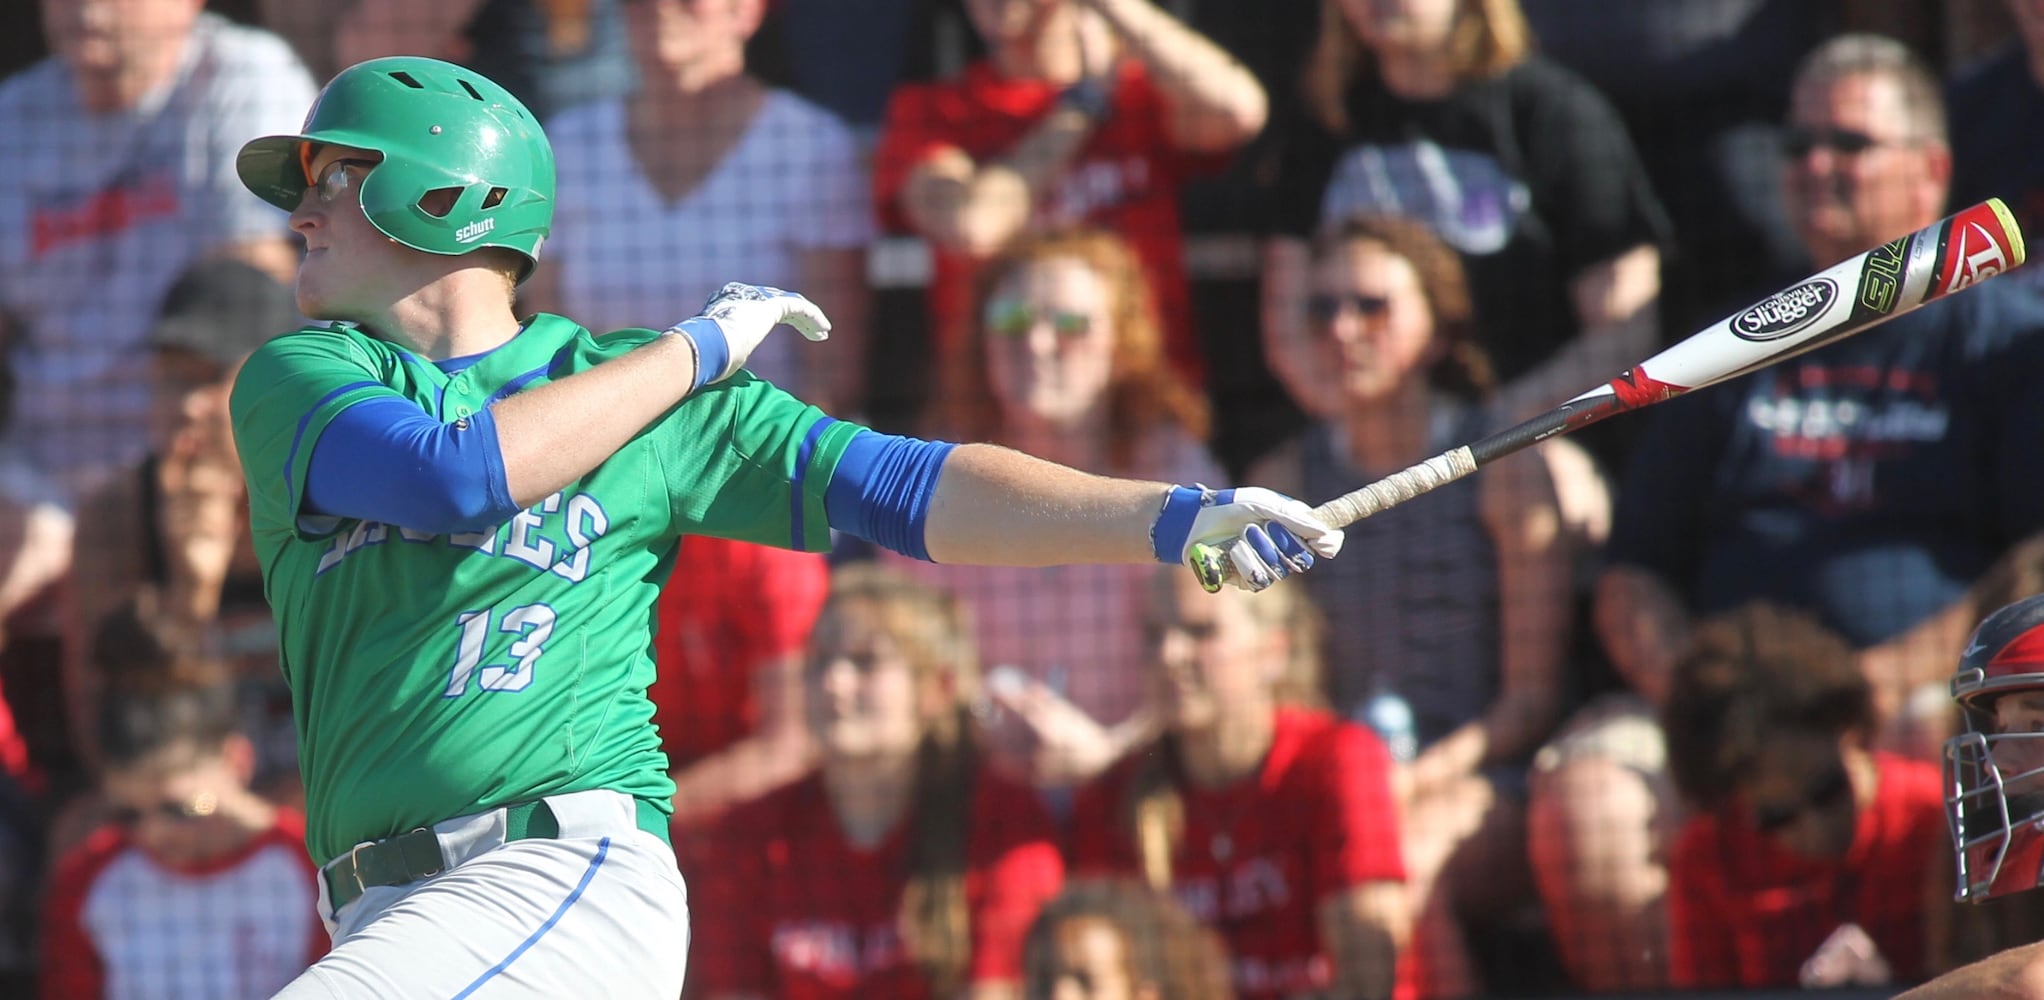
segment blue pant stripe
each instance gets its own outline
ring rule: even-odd
[[[455,996],[452,1000],[463,1000],[471,995],[488,981],[506,969],[558,923],[568,910],[582,895],[592,881],[597,871],[604,862],[611,839],[607,837],[600,841],[595,856],[576,887],[545,922],[500,962],[485,972]]]

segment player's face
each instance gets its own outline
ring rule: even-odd
[[[1405,387],[1417,387],[1436,354],[1433,317],[1417,274],[1410,263],[1374,241],[1351,241],[1320,260],[1311,276],[1307,307],[1308,336],[1293,380],[1302,405],[1319,416],[1330,417],[1392,398]]]
[[[1746,822],[1755,830],[1771,838],[1788,851],[1808,858],[1829,859],[1844,857],[1853,842],[1858,817],[1851,766],[1863,752],[1854,745],[1819,736],[1799,736],[1768,741],[1762,748],[1752,777],[1742,785],[1741,798]]]
[[[758,27],[762,8],[758,0],[630,0],[625,5],[628,39],[634,59],[643,74],[657,78],[691,74],[692,69],[714,65],[742,69],[744,45]]]
[[[1993,762],[2004,784],[2005,793],[2009,795],[2044,793],[2044,691],[2021,691],[2002,695],[1994,703],[1994,725],[1997,738],[1991,741]]]
[[[1916,139],[1912,132],[1913,116],[1900,86],[1888,76],[1855,74],[1807,84],[1795,92],[1784,141],[1786,206],[1791,223],[1819,263],[1826,265],[1929,224],[1942,211],[1948,158],[1942,146]]]
[[[1340,0],[1342,9],[1350,25],[1364,44],[1379,52],[1432,53],[1447,48],[1464,0]]]
[[[178,745],[146,758],[132,767],[108,769],[102,781],[111,821],[127,828],[135,843],[153,856],[173,865],[191,865],[215,858],[238,846],[238,835],[233,824],[218,812],[231,790],[244,784],[222,752]]]
[[[826,757],[849,760],[895,758],[913,754],[926,728],[922,707],[924,686],[902,646],[886,631],[880,614],[872,607],[855,601],[832,605],[817,624],[806,674],[806,710],[812,730]]]
[[[222,449],[230,460],[235,456],[227,398],[232,385],[232,371],[208,359],[184,351],[160,349],[151,355],[152,396],[150,430],[152,447],[159,456],[181,449]]]
[[[1137,982],[1124,936],[1111,922],[1097,917],[1077,917],[1061,922],[1051,936],[1052,952],[1043,958],[1043,966],[1031,971],[1027,1000],[1155,1000],[1157,994],[1153,985]]]
[[[306,251],[296,281],[297,306],[308,318],[332,320],[370,320],[418,286],[417,279],[407,280],[404,274],[420,255],[388,238],[368,221],[360,202],[360,186],[378,158],[373,152],[333,144],[319,147],[309,162],[310,185],[290,217],[290,226],[305,241]]]
[[[1110,289],[1102,277],[1080,260],[1053,257],[1024,266],[994,289],[981,315],[981,336],[986,338],[988,377],[1005,422],[1011,425],[1042,425],[1069,429],[1100,413],[1111,380],[1114,339]]]
[[[49,48],[77,74],[106,75],[132,67],[153,65],[167,50],[180,47],[203,5],[202,0],[41,0],[42,19]]]
[[[1271,711],[1273,684],[1283,672],[1285,652],[1281,639],[1255,617],[1247,602],[1256,598],[1244,592],[1230,590],[1208,595],[1190,574],[1175,568],[1163,573],[1153,588],[1145,625],[1154,669],[1155,695],[1163,723],[1179,732],[1203,730],[1226,720]]]

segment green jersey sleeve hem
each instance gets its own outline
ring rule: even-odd
[[[828,552],[831,542],[824,497],[847,446],[863,427],[838,421],[767,382],[743,372],[685,399],[646,435],[667,493],[673,528],[679,534],[699,534],[801,551]]]

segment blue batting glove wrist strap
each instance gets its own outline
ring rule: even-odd
[[[1153,549],[1159,562],[1176,565],[1181,560],[1193,524],[1203,506],[1205,493],[1202,488],[1174,487],[1167,495],[1163,506],[1151,530]]]
[[[698,364],[693,389],[698,390],[721,377],[728,367],[731,357],[729,344],[722,328],[715,320],[699,316],[684,321],[674,329],[689,337],[697,346]]]

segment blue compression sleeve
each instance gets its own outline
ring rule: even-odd
[[[925,543],[925,526],[941,467],[957,445],[864,431],[847,444],[824,496],[826,512],[831,526],[906,556],[931,562]]]
[[[392,396],[359,401],[335,416],[319,438],[309,462],[306,486],[308,513],[373,521],[435,534],[482,530],[502,524],[519,510],[511,498],[492,413],[487,408],[468,418],[466,429],[436,421],[413,404]]]

